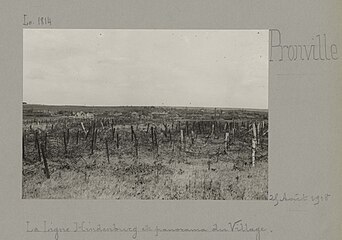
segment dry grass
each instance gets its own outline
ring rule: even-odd
[[[218,122],[213,132],[211,123],[198,121],[196,125],[192,125],[186,121],[168,123],[166,132],[164,123],[137,123],[132,125],[116,123],[111,126],[110,122],[101,120],[84,122],[87,134],[81,127],[81,120],[56,118],[51,122],[37,126],[44,129],[38,131],[32,123],[23,125],[24,133],[23,139],[25,152],[23,160],[23,198],[28,199],[34,198],[43,199],[153,199],[166,200],[187,199],[194,200],[198,199],[223,200],[266,200],[268,195],[268,142],[267,127],[261,131],[261,139],[256,151],[256,165],[251,167],[251,145],[253,134],[248,124],[232,126],[225,129],[226,122]],[[45,148],[47,162],[51,176],[49,180],[45,174],[43,165],[39,158],[37,141]],[[225,150],[225,131],[230,131],[229,150]],[[153,143],[151,136],[151,127],[153,125],[155,136],[157,143]],[[113,126],[119,136],[119,142],[113,132]],[[182,143],[181,130],[185,131]],[[109,163],[107,157],[107,147],[108,145]],[[133,127],[135,139],[133,140]],[[138,157],[136,152],[138,148]]]
[[[118,154],[110,157],[110,164],[106,158],[99,153],[85,158],[81,161],[76,162],[73,168],[61,168],[52,164],[56,159],[50,163],[52,171],[51,178],[47,180],[42,170],[33,172],[23,177],[23,198],[54,199],[162,199],[168,200],[181,199],[250,200],[267,199],[268,192],[267,179],[268,166],[267,159],[261,159],[257,162],[255,167],[250,166],[244,159],[249,159],[249,153],[233,152],[214,158],[187,156],[183,151],[173,155],[161,154],[155,158],[151,157],[151,152],[146,152],[137,159],[129,155]],[[210,171],[207,165],[210,160]]]

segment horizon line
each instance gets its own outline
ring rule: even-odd
[[[54,104],[34,103],[29,103],[24,101],[23,100],[23,105],[33,105],[50,106],[59,106],[78,107],[159,107],[174,108],[178,107],[179,108],[220,108],[239,109],[249,109],[266,110],[270,110],[267,108],[262,108],[254,107],[256,108],[250,107],[233,107],[209,106],[194,106],[174,105],[175,106],[167,105],[96,105],[76,104]]]

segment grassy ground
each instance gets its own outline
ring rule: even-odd
[[[171,154],[163,154],[163,148],[158,155],[153,156],[152,152],[141,153],[138,159],[129,155],[122,154],[111,156],[109,164],[106,157],[99,153],[90,156],[82,157],[82,160],[75,161],[73,165],[61,165],[60,162],[64,159],[54,159],[50,161],[51,179],[46,179],[43,170],[33,171],[23,176],[23,198],[54,199],[167,199],[219,199],[250,200],[267,199],[268,168],[267,157],[259,157],[254,168],[249,163],[250,155],[249,151],[243,152],[233,151],[213,157],[192,156],[188,153],[182,152]],[[42,169],[38,162],[33,168]]]
[[[104,119],[90,120],[69,118],[61,119],[56,118],[51,122],[37,124],[31,121],[23,124],[23,163],[22,194],[23,198],[54,199],[159,199],[171,200],[175,199],[248,200],[266,200],[268,195],[268,140],[267,127],[261,119],[258,126],[262,126],[259,135],[259,143],[256,147],[256,165],[251,167],[251,149],[253,133],[249,119],[243,121],[239,124],[225,121],[190,121],[163,122],[159,121],[130,124],[103,120]],[[51,177],[47,178],[40,155],[43,148]],[[229,131],[228,152],[225,140]],[[258,121],[257,114],[253,121]]]

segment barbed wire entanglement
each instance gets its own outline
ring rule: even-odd
[[[145,199],[151,198],[176,199],[215,199],[244,198],[243,190],[237,188],[229,182],[225,183],[218,179],[214,179],[209,176],[212,171],[221,171],[215,166],[219,163],[239,172],[254,168],[259,162],[268,162],[268,119],[227,120],[165,120],[161,119],[157,121],[122,121],[115,118],[104,118],[86,119],[67,118],[52,119],[25,119],[23,125],[23,146],[22,150],[23,164],[23,179],[28,179],[38,174],[48,179],[64,171],[72,171],[84,176],[84,181],[88,181],[92,171],[98,169],[114,177],[121,189],[125,184],[125,179],[133,177],[135,186],[144,184],[145,193],[150,181],[161,181],[167,192],[164,196],[143,196],[137,190],[134,197]],[[172,179],[172,174],[181,174],[183,165],[196,160],[203,165],[208,173],[207,176],[196,176],[189,181],[178,183]],[[239,181],[237,174],[235,181]],[[156,195],[158,191],[154,191]]]

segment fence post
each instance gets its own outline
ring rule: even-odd
[[[116,144],[118,150],[119,148],[119,135],[120,134],[116,133]]]
[[[180,131],[180,136],[181,140],[180,138],[181,142],[181,150],[183,148],[184,140],[184,134],[182,128]]]
[[[134,139],[134,130],[132,124],[131,126],[131,140],[133,143]]]
[[[255,126],[257,126],[256,131],[257,129],[256,133],[257,131],[256,139],[257,137],[257,143],[259,146],[260,142],[260,123],[256,123],[258,124]]]
[[[225,146],[225,150],[228,155],[229,141],[229,132],[226,132],[225,135],[225,141],[224,139]]]
[[[210,136],[212,136],[214,133],[215,129],[215,125],[216,124],[212,123],[211,132]]]
[[[191,143],[193,146],[194,142],[195,134],[193,130],[191,130]]]
[[[44,149],[46,153],[47,151],[47,130],[45,133],[44,145]]]
[[[95,135],[94,137],[95,133],[95,129],[94,128],[92,132],[91,147],[91,154],[93,154],[94,145],[94,141]],[[89,130],[90,132],[90,129]]]
[[[256,125],[254,122],[252,125],[253,134],[253,138],[255,138],[256,140],[257,136]]]
[[[253,127],[253,131],[252,146],[252,165],[253,167],[255,166],[255,162],[256,146],[257,140],[256,125],[254,122],[252,126]]]
[[[36,130],[35,133],[35,148],[39,148],[38,143],[38,130]]]
[[[85,138],[86,141],[91,130],[91,128],[89,128],[86,133]]]
[[[78,145],[79,134],[79,130],[77,130],[76,139],[76,145]]]
[[[168,128],[167,124],[163,123],[164,127],[164,131],[163,131],[165,138],[167,138]]]
[[[253,168],[255,165],[255,161],[256,147],[256,140],[254,137],[252,140],[252,164]]]
[[[83,122],[81,122],[81,126],[86,136],[87,133],[85,128]]]
[[[67,145],[69,143],[70,133],[69,132],[69,128],[67,128],[67,139],[66,137],[67,141]]]
[[[46,177],[49,179],[50,177],[50,175],[47,162],[44,148],[43,144],[41,144],[41,148],[43,160],[43,162],[45,170]]]
[[[107,137],[105,139],[106,150],[107,158],[108,163],[110,163],[109,156],[109,151]]]
[[[154,137],[153,126],[151,126],[151,134],[152,148],[154,145]]]
[[[98,129],[95,130],[94,139],[94,147],[96,148],[97,137]]]

